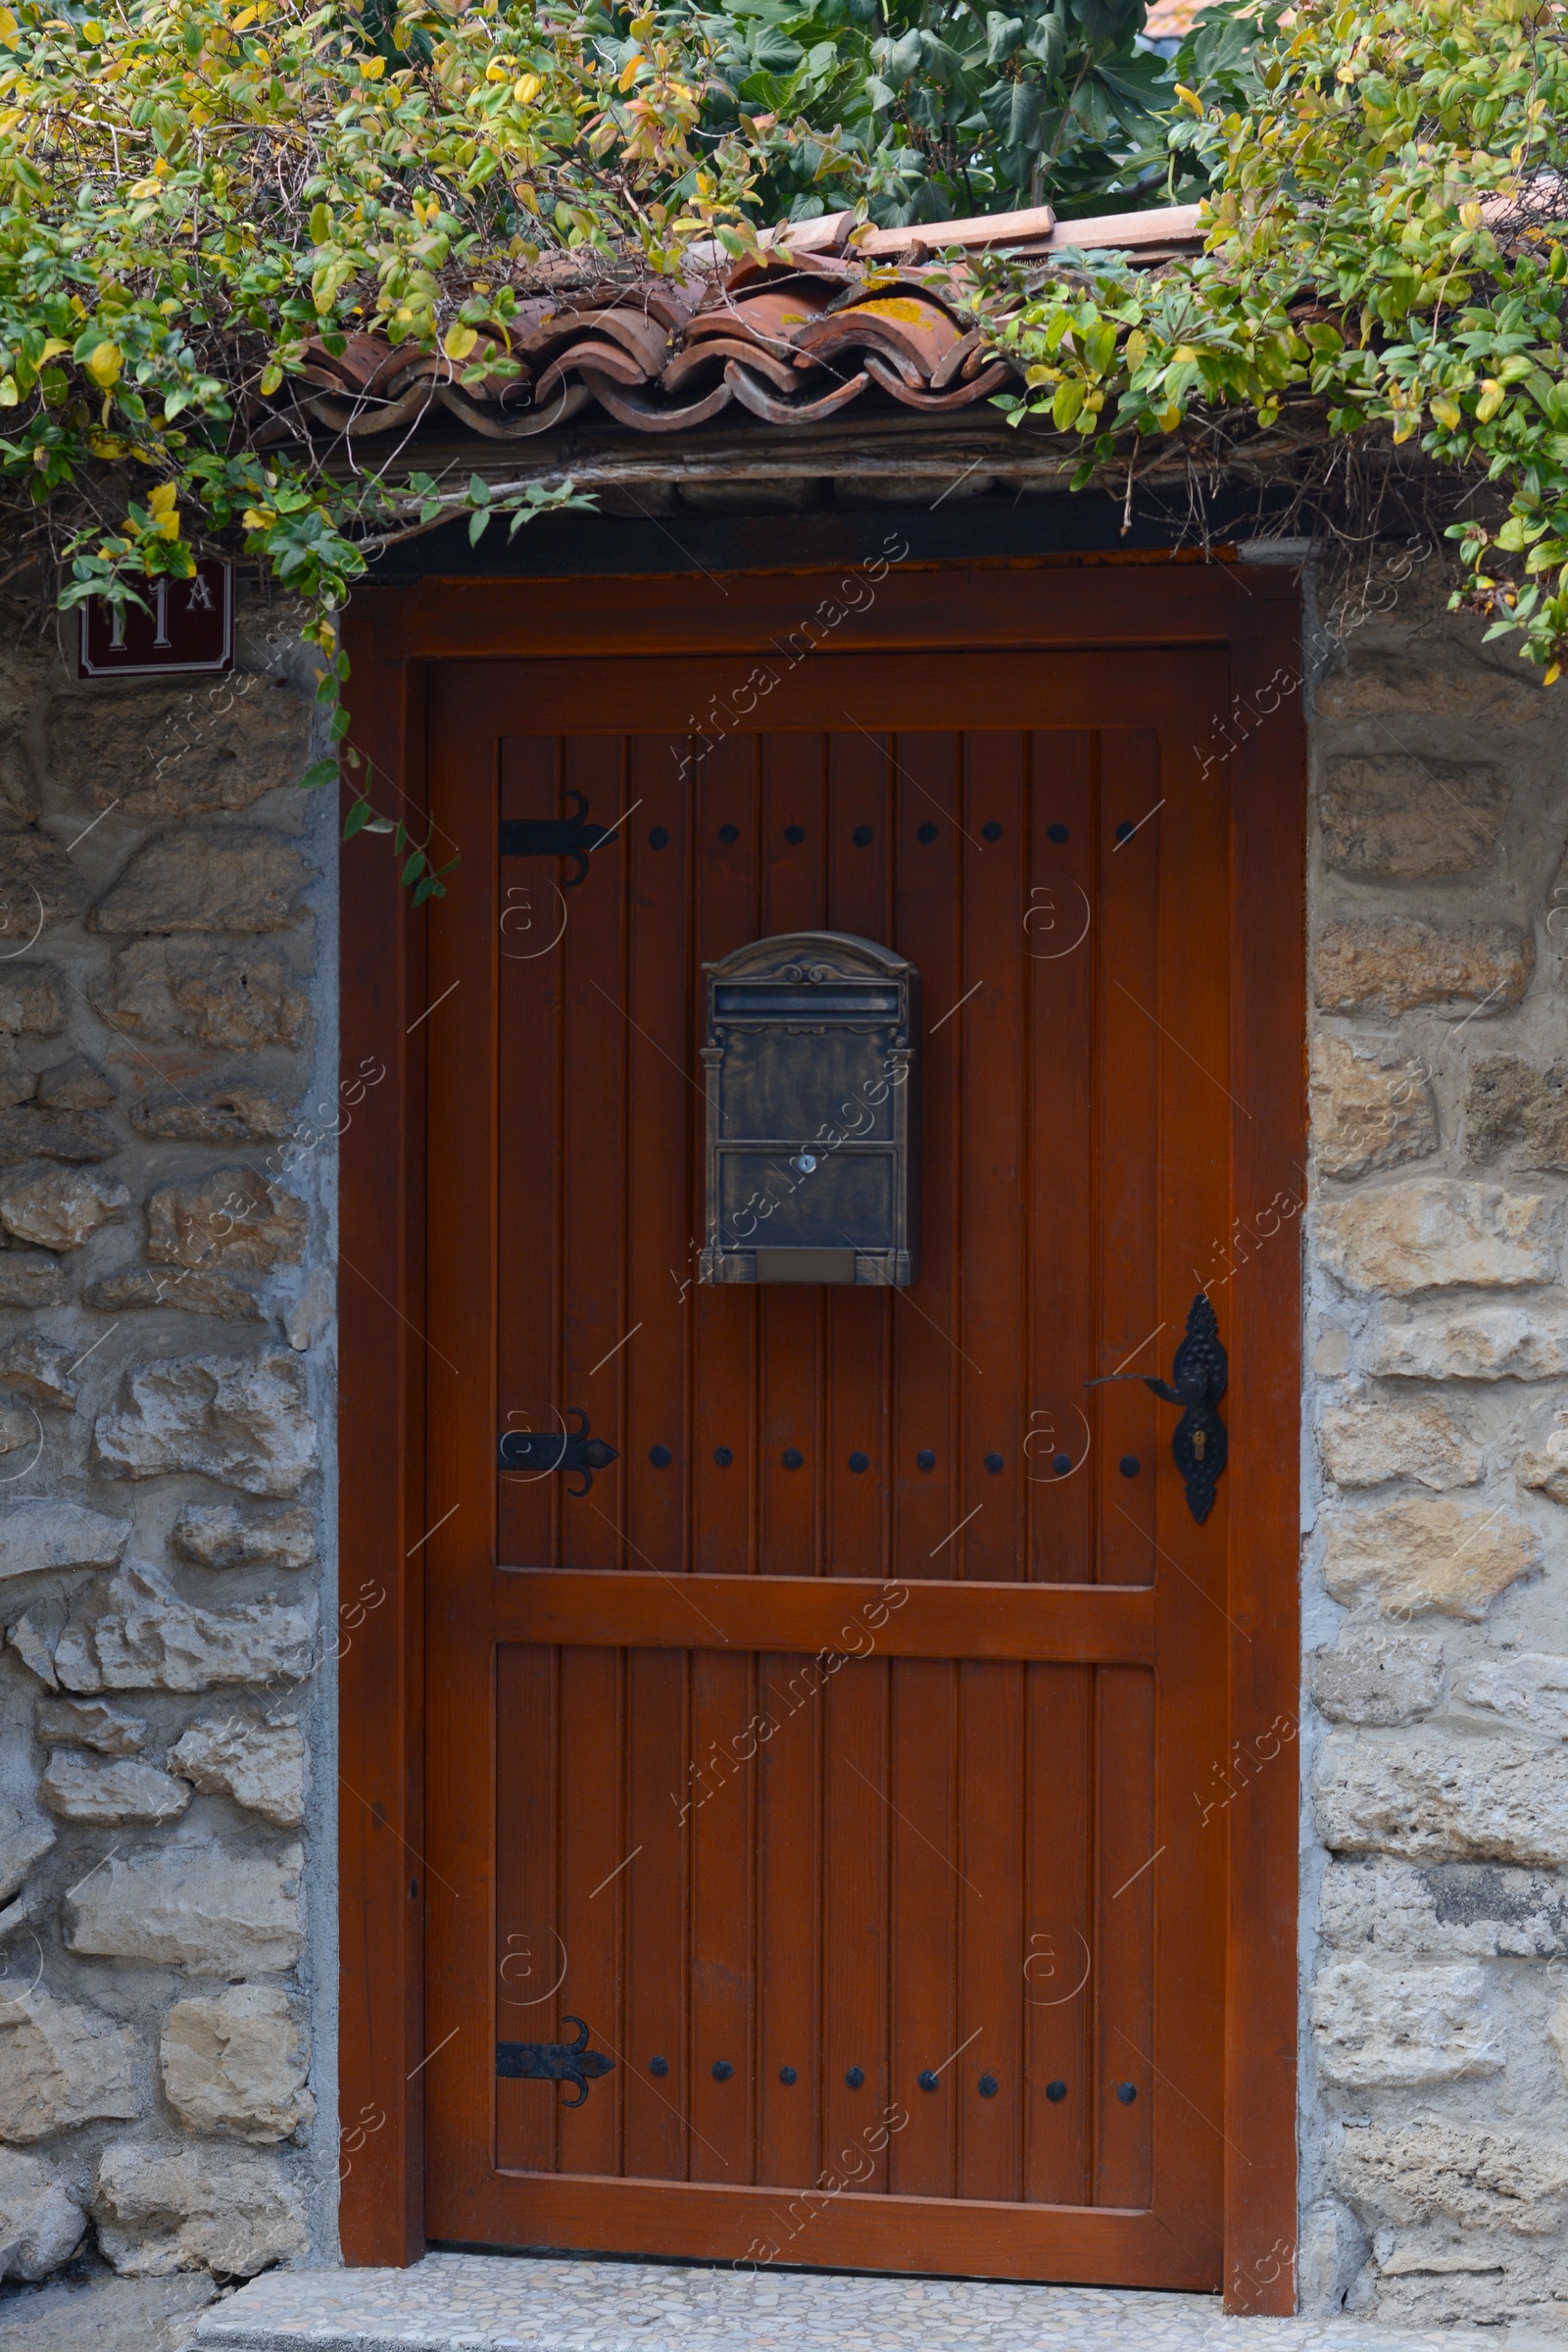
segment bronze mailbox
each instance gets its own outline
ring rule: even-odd
[[[707,1223],[701,1281],[908,1285],[915,1273],[918,973],[907,960],[872,941],[829,931],[762,939],[707,967]]]

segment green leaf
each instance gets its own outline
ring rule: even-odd
[[[339,762],[334,757],[324,757],[309,764],[300,779],[300,788],[306,790],[320,789],[335,782],[339,772]]]

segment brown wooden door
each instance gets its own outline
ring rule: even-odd
[[[1209,1820],[1225,1761],[1227,1481],[1199,1526],[1169,1451],[1175,1411],[1116,1373],[1168,1375],[1192,1298],[1229,1263],[1230,975],[1227,771],[1197,752],[1228,692],[1220,654],[815,654],[742,721],[695,741],[691,719],[746,677],[731,658],[453,662],[430,673],[431,807],[465,860],[431,926],[429,1287],[427,2229],[444,2241],[1214,2288],[1220,2284],[1225,1823]],[[701,1287],[704,963],[757,938],[807,927],[853,932],[895,947],[922,975],[918,1279],[909,1290]],[[497,1473],[499,1433],[559,1428],[579,1408],[619,1456],[578,1496],[561,1475]],[[500,820],[560,815],[574,790],[615,834],[570,890],[558,863],[497,857]],[[497,2077],[497,2043],[569,2041],[571,2018],[613,2065],[586,2086]]]

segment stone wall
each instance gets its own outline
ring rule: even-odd
[[[212,683],[76,686],[56,645],[11,641],[0,661],[0,2274],[32,2278],[67,2258],[88,2228],[118,2270],[154,2275],[197,2266],[231,2276],[332,2249],[336,2132],[313,2144],[314,2118],[332,2116],[331,1656],[320,1602],[329,1541],[332,1137],[338,1116],[333,1006],[312,975],[334,967],[335,809],[296,790],[313,727],[312,667],[284,607],[245,606],[235,676]]]
[[[1568,922],[1568,781],[1562,701],[1476,624],[1449,616],[1430,571],[1396,560],[1316,637],[1325,658],[1312,700],[1312,1182],[1307,1250],[1306,1583],[1302,2298],[1308,2310],[1360,2309],[1392,2321],[1529,2318],[1568,2293],[1568,1302],[1562,1280],[1568,1186],[1568,1055],[1562,973]]]

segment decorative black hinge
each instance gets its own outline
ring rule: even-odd
[[[579,2095],[561,2102],[566,2108],[580,2107],[587,2098],[590,2081],[612,2072],[616,2062],[612,2057],[588,2047],[589,2028],[583,2020],[572,2016],[563,2016],[562,2024],[579,2029],[574,2042],[498,2042],[496,2046],[496,2075],[503,2079],[548,2080],[576,2083]]]
[[[1172,1455],[1183,1478],[1188,1503],[1196,1522],[1202,1525],[1212,1507],[1217,1480],[1227,1464],[1228,1433],[1216,1410],[1228,1383],[1228,1357],[1219,1337],[1214,1309],[1205,1293],[1198,1294],[1190,1310],[1185,1335],[1174,1353],[1171,1385],[1152,1377],[1126,1374],[1107,1376],[1085,1385],[1109,1385],[1110,1381],[1143,1379],[1143,1384],[1161,1400],[1183,1406],[1172,1440]]]
[[[602,1470],[618,1458],[618,1451],[603,1440],[588,1436],[589,1420],[582,1408],[568,1408],[579,1427],[572,1433],[510,1431],[499,1439],[498,1456],[501,1469],[544,1474],[557,1471],[580,1473],[583,1483],[566,1491],[574,1496],[585,1495],[592,1487],[594,1470]]]
[[[582,792],[568,787],[564,796],[573,807],[571,815],[545,819],[502,819],[499,829],[499,848],[502,858],[564,858],[572,860],[577,870],[564,877],[564,887],[576,887],[587,877],[590,854],[613,840],[615,830],[588,822],[588,804]]]

